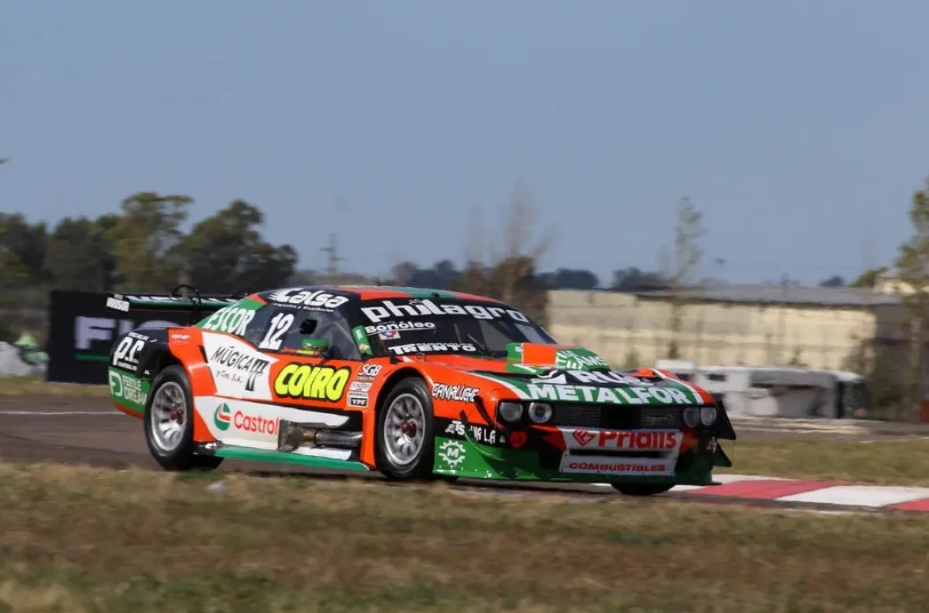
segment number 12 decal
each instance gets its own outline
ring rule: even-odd
[[[291,326],[294,320],[294,315],[290,313],[280,313],[273,317],[269,329],[264,338],[259,345],[259,349],[279,350],[282,343],[282,338]]]

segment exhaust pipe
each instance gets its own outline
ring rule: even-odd
[[[293,451],[302,446],[307,445],[318,447],[330,447],[352,449],[360,447],[362,436],[360,432],[345,432],[332,430],[321,424],[300,424],[280,419],[278,438],[278,451]]]

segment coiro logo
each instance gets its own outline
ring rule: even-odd
[[[228,430],[231,424],[231,409],[227,404],[223,403],[216,410],[214,414],[214,423],[219,430],[224,431]]]

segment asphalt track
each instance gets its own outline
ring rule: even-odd
[[[46,396],[0,396],[0,461],[83,465],[114,469],[138,468],[160,470],[149,454],[143,436],[141,422],[116,411],[105,398]],[[824,437],[829,439],[850,441],[905,440],[929,435],[929,425],[885,424],[846,421],[754,419],[733,421],[741,440],[760,441]],[[629,504],[679,503],[684,495],[673,491],[661,496],[644,499],[623,497],[610,488],[595,485],[496,483],[461,480],[452,489],[464,495],[558,496],[580,501],[601,500],[607,496]],[[378,473],[345,473],[274,464],[262,464],[227,460],[219,471],[240,472],[262,477],[283,478],[287,476],[315,479],[382,479]],[[704,498],[687,495],[687,501],[711,504],[734,504],[783,508],[785,504],[762,501],[749,503],[742,499]],[[828,506],[797,504],[794,508],[810,510],[830,510]]]

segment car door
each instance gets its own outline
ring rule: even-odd
[[[276,403],[307,408],[343,410],[347,408],[349,384],[361,366],[361,358],[347,322],[339,312],[313,311],[284,307],[275,307],[264,336],[259,343],[258,349],[277,358],[272,381],[272,392]]]

